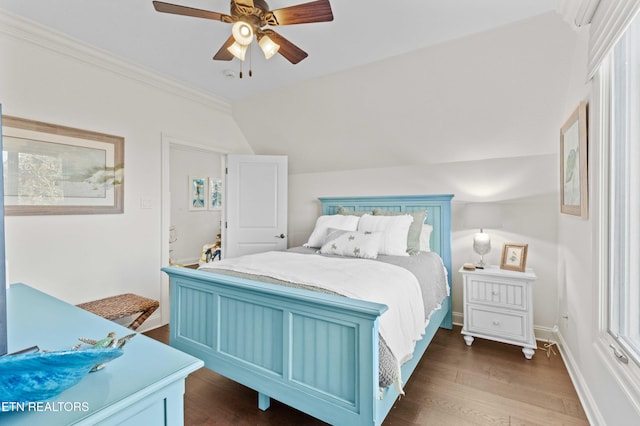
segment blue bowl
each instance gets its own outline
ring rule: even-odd
[[[123,355],[123,348],[91,348],[87,349],[32,353],[0,357],[0,402],[37,402],[52,399],[65,390],[79,383],[91,370],[96,365],[105,363]]]

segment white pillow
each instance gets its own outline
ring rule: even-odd
[[[377,216],[366,214],[360,217],[358,227],[358,231],[363,232],[382,232],[382,236],[380,240],[379,254],[393,255],[398,256],[408,256],[407,249],[407,241],[409,228],[413,220],[413,216],[409,215],[387,216]]]
[[[382,234],[378,232],[374,232],[342,231],[338,230],[330,234],[327,239],[328,241],[320,248],[320,253],[371,259],[376,259],[378,254],[378,249]]]
[[[328,229],[331,228],[348,231],[353,231],[357,230],[358,223],[360,218],[358,216],[346,215],[325,215],[318,217],[315,227],[309,238],[308,242],[303,245],[305,247],[319,248],[324,244],[327,234]]]
[[[420,251],[426,252],[430,252],[430,239],[433,228],[432,226],[427,224],[423,224],[420,236]]]

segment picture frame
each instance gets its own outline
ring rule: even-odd
[[[188,211],[207,211],[207,178],[198,176],[189,176],[188,189]]]
[[[503,246],[500,267],[502,269],[523,272],[525,272],[528,247],[528,244],[508,243],[504,243]]]
[[[222,209],[222,199],[223,187],[221,178],[216,178],[208,177],[208,191],[207,206],[208,210],[216,211]]]
[[[124,212],[124,138],[112,135],[9,116],[2,116],[5,215],[58,215],[81,214],[115,214]]]
[[[587,133],[588,107],[587,102],[581,102],[561,128],[560,137],[560,189],[561,213],[578,216],[582,218],[588,218],[588,137]]]

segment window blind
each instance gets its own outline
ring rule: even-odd
[[[588,71],[589,78],[592,78],[606,55],[623,33],[640,9],[640,0],[600,0],[591,21],[588,62]]]

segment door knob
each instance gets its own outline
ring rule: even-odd
[[[281,235],[276,235],[275,238],[277,238],[284,239],[285,237],[285,235],[283,234],[279,234]]]

